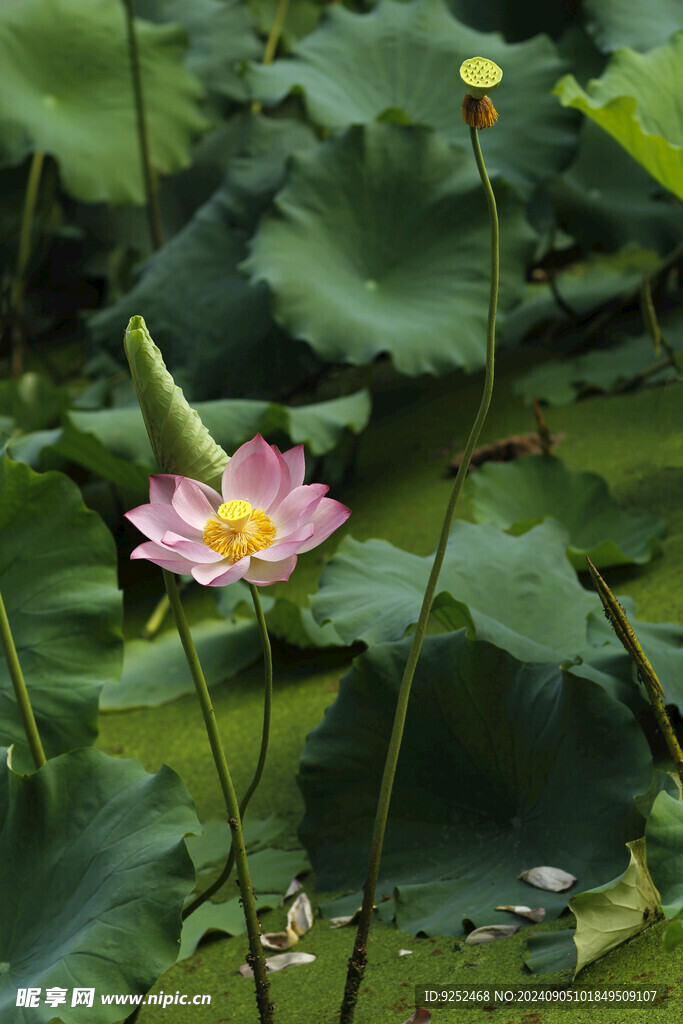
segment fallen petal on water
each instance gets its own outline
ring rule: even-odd
[[[494,908],[497,910],[510,912],[526,918],[535,923],[538,923],[544,920],[546,911],[544,907],[538,907],[533,909],[527,906],[517,905],[501,905]]]
[[[464,941],[468,945],[476,945],[509,937],[517,932],[521,926],[517,925],[491,925],[478,928],[469,933]]]
[[[264,948],[286,950],[290,948],[299,941],[299,936],[293,928],[288,924],[286,931],[261,934],[261,942]]]
[[[427,1010],[417,1007],[413,1014],[404,1024],[430,1024],[432,1019],[431,1014]]]
[[[299,952],[287,952],[270,957],[265,960],[268,973],[274,973],[288,967],[293,966],[310,963],[316,959],[316,955]],[[242,976],[250,978],[253,977],[253,971],[251,967],[245,964],[240,966],[239,971]]]
[[[538,888],[549,891],[560,892],[570,888],[578,880],[575,876],[559,868],[547,866],[539,866],[527,870],[521,873],[518,878]]]
[[[301,893],[290,907],[287,918],[287,927],[293,929],[299,936],[304,934],[313,926],[313,913],[309,898],[305,893]]]

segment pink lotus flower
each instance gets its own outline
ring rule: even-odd
[[[237,450],[226,466],[222,479],[222,495],[209,486],[189,478],[168,474],[153,475],[150,479],[150,502],[126,513],[127,518],[150,539],[132,551],[131,559],[143,558],[177,574],[190,574],[202,585],[223,586],[241,579],[262,586],[288,580],[296,565],[297,555],[318,546],[349,517],[351,511],[339,502],[325,497],[328,487],[322,484],[304,485],[304,451],[301,445],[281,454],[276,446],[269,446],[260,434]]]

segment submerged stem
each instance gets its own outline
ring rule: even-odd
[[[126,20],[130,66],[136,110],[136,118],[141,166],[143,177],[149,225],[152,244],[155,250],[162,248],[164,243],[162,224],[155,179],[151,162],[149,139],[146,117],[140,63],[137,42],[133,0],[123,0],[126,13]]]
[[[454,513],[466,476],[471,458],[489,408],[494,380],[495,328],[499,275],[499,230],[496,202],[483,159],[477,128],[469,128],[475,158],[486,196],[491,226],[491,270],[486,349],[486,368],[483,394],[478,411],[467,441],[449,500],[417,624],[401,683],[380,791],[374,827],[362,908],[353,953],[349,960],[345,991],[340,1013],[340,1024],[351,1024],[367,960],[367,943],[375,897],[388,812],[413,678],[425,634],[438,579],[444,558]]]
[[[21,668],[1,593],[0,596],[0,641],[2,645],[28,744],[36,769],[40,768],[45,764],[46,760],[26,685]]]
[[[272,652],[266,624],[258,590],[253,584],[249,584],[260,633],[264,657],[264,706],[261,744],[258,761],[253,777],[240,803],[240,816],[243,820],[248,805],[262,777],[265,766],[269,742],[272,706],[272,687],[273,681]],[[183,911],[183,920],[195,911],[209,898],[223,887],[229,879],[234,865],[234,852],[232,846],[225,865],[217,879],[193,900]]]
[[[260,928],[243,837],[240,810],[223,748],[217,723],[209,692],[180,599],[175,576],[163,568],[163,576],[177,628],[194,682],[223,795],[232,837],[232,844],[239,882],[240,896],[246,921],[250,952],[246,959],[254,973],[257,1003],[261,1024],[273,1024],[273,1007],[270,1001],[270,987],[260,937]]]

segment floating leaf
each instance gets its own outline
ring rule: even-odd
[[[570,888],[578,880],[575,876],[559,868],[547,866],[540,866],[523,871],[517,878],[537,888],[554,892],[561,892]]]
[[[173,630],[162,634],[152,641],[135,639],[126,641],[124,652],[124,663],[121,681],[104,686],[100,698],[100,709],[104,711],[118,711],[144,707],[157,707],[194,691],[194,683],[177,633]],[[262,650],[255,622],[210,620],[192,626],[192,634],[208,687],[212,686],[231,678],[259,659]]]
[[[274,973],[288,967],[306,964],[314,961],[317,957],[311,954],[297,952],[292,953],[285,953],[266,958],[265,962],[268,973]],[[243,977],[253,977],[253,971],[251,967],[247,965],[242,965],[239,970]]]
[[[144,197],[128,49],[124,6],[111,0],[24,0],[0,5],[0,64],[3,68],[5,86],[0,97],[0,159],[5,164],[18,164],[33,150],[45,151],[57,160],[63,185],[72,195],[87,202],[143,203]],[[137,19],[136,30],[144,87],[151,160],[156,171],[166,175],[189,165],[192,140],[209,126],[198,106],[203,93],[200,83],[182,65],[186,44],[185,32],[178,26],[157,27]]]
[[[679,71],[683,57],[683,32],[678,32],[665,44],[642,56],[627,48],[621,49],[611,57],[603,77],[590,81],[587,92],[582,89],[572,74],[564,76],[553,90],[563,105],[579,109],[615,138],[655,179],[680,199],[683,198],[683,180],[680,171],[683,148],[683,115],[678,94],[671,84],[678,81]]]
[[[545,916],[545,909],[541,907],[533,909],[527,906],[521,905],[502,905],[494,908],[499,911],[507,911],[526,918],[534,923],[538,923],[544,920]]]
[[[226,820],[222,819],[210,819],[202,824],[202,835],[189,837],[186,842],[197,873],[224,866],[231,843],[231,836],[226,827]],[[285,820],[272,814],[265,819],[254,820],[248,817],[243,824],[243,833],[245,845],[251,853],[270,843],[280,835],[286,826]]]
[[[478,945],[501,939],[510,937],[518,931],[520,927],[519,925],[490,925],[477,928],[471,931],[467,936],[465,940],[465,945]]]
[[[116,575],[116,553],[111,535],[98,515],[86,509],[78,486],[61,473],[36,474],[26,465],[14,462],[5,455],[0,461],[0,587],[45,752],[49,758],[67,750],[92,744],[96,736],[97,700],[103,684],[116,681],[120,675],[123,646],[121,633],[122,603]],[[0,738],[5,745],[14,745],[14,763],[20,771],[32,764],[5,659],[0,659]]]
[[[54,1018],[54,1010],[44,1004],[29,1015],[16,1005],[18,987],[71,988],[75,982],[101,992],[143,994],[176,959],[183,901],[193,885],[193,868],[182,837],[199,828],[192,801],[180,778],[166,766],[151,776],[135,761],[114,759],[96,750],[79,750],[50,760],[36,773],[24,776],[7,769],[0,787],[0,820],[4,820],[0,841],[3,870],[0,874],[0,959],[10,966],[0,977],[0,1011],[4,1024],[45,1024]],[[105,1024],[121,1021],[121,1006],[101,1006],[96,1017]],[[65,1005],[58,1010],[63,1024],[80,1024],[82,1013]]]
[[[630,854],[630,862],[625,872],[613,881],[588,891],[572,896],[568,904],[576,918],[576,929],[574,939],[578,951],[575,975],[587,965],[614,948],[653,924],[657,918],[660,899],[649,872],[646,860],[644,838],[627,844]]]
[[[565,931],[545,933],[531,936],[527,942],[527,952],[525,958],[525,964],[531,973],[548,973],[567,970],[574,971],[578,954],[574,940],[574,928]]]
[[[467,491],[475,521],[493,523],[502,529],[520,534],[549,517],[555,519],[568,533],[567,556],[576,570],[585,571],[587,554],[598,567],[633,563],[643,565],[662,549],[658,539],[665,534],[665,523],[645,510],[622,510],[612,497],[603,478],[594,473],[570,471],[559,458],[537,455],[508,463],[489,463],[467,480]]]
[[[490,254],[490,227],[481,185],[470,152],[453,149],[427,129],[385,123],[354,127],[292,161],[288,185],[277,196],[273,212],[263,218],[251,243],[251,255],[243,265],[255,283],[266,281],[273,293],[276,320],[294,337],[305,339],[324,360],[363,364],[388,351],[398,371],[411,375],[445,373],[457,367],[475,369],[484,365]],[[499,182],[495,186],[501,223],[501,310],[508,308],[522,295],[524,267],[533,247],[533,235],[511,190]]]
[[[471,634],[497,644],[523,660],[542,661],[571,656],[586,649],[586,616],[600,606],[597,598],[583,590],[566,558],[566,534],[557,524],[547,521],[520,537],[510,537],[489,524],[475,525],[459,520],[453,525],[439,581],[434,613],[452,630],[466,625]],[[323,570],[318,593],[311,598],[312,613],[320,623],[330,620],[345,644],[360,640],[369,645],[402,638],[406,629],[417,621],[425,585],[434,559],[405,552],[380,539],[361,543],[347,536]]]
[[[181,944],[177,959],[181,961],[193,955],[205,935],[219,933],[233,936],[245,934],[246,930],[244,912],[239,896],[221,903],[213,903],[209,899],[183,921]],[[257,912],[276,907],[279,897],[277,893],[259,892],[257,896]]]
[[[522,905],[530,889],[516,877],[526,865],[560,862],[587,885],[596,884],[622,867],[622,845],[638,829],[631,798],[648,787],[652,769],[648,746],[631,712],[593,683],[561,672],[556,665],[522,664],[486,642],[472,643],[461,633],[426,637],[417,667],[393,793],[378,892],[398,890],[396,898],[397,925],[406,932],[446,935],[459,934],[463,916],[481,925],[503,901]],[[310,854],[320,889],[356,888],[361,881],[374,819],[384,756],[394,714],[397,693],[410,644],[409,640],[376,646],[355,660],[323,722],[308,736],[298,775],[307,811],[299,833]],[[556,917],[567,903],[566,893],[549,893],[544,900],[548,920]]]
[[[440,0],[418,0],[412,3],[381,2],[369,15],[357,15],[340,6],[329,8],[319,29],[295,47],[292,58],[279,60],[268,66],[251,65],[248,77],[258,99],[270,104],[280,102],[289,92],[302,92],[311,119],[331,130],[388,119],[432,127],[449,142],[467,142],[460,109],[464,91],[456,71],[465,57],[481,52],[505,69],[504,90],[500,95],[500,123],[485,143],[488,171],[499,174],[526,192],[552,168],[560,169],[570,157],[575,146],[576,122],[554,110],[550,90],[562,70],[562,62],[553,43],[544,35],[511,47],[498,33],[483,34],[457,21]],[[363,68],[362,83],[357,71]]]
[[[653,803],[652,809],[646,823],[645,836],[647,848],[647,863],[653,884],[659,892],[662,911],[667,919],[675,918],[683,908],[683,803],[662,791]]]

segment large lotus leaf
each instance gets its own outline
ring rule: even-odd
[[[86,202],[144,202],[124,8],[118,0],[5,0],[0,5],[0,63],[3,68],[3,89],[0,98],[0,160],[7,165],[21,162],[32,150],[41,150],[55,157],[66,190]],[[136,27],[142,73],[152,165],[158,173],[172,173],[189,164],[192,140],[209,126],[198,106],[203,91],[198,81],[182,66],[186,45],[185,31],[178,26],[159,27],[137,20]]]
[[[475,522],[492,522],[502,529],[520,534],[547,518],[552,517],[566,530],[569,538],[567,554],[575,569],[585,572],[587,554],[598,568],[631,563],[642,564],[649,561],[661,548],[658,540],[666,531],[662,520],[643,510],[623,510],[611,495],[604,479],[595,473],[570,471],[560,459],[542,455],[531,456],[508,463],[487,463],[468,478],[467,491]]]
[[[654,883],[657,887],[661,896],[661,908],[667,918],[675,918],[683,909],[683,804],[666,792],[661,792],[656,799],[646,823],[645,836],[647,847],[647,862]]]
[[[96,736],[97,703],[101,686],[120,677],[123,644],[121,634],[122,600],[117,585],[115,545],[100,516],[86,509],[77,485],[60,473],[35,474],[27,465],[14,462],[5,455],[0,462],[0,587],[45,752],[50,757],[70,749],[91,744]],[[14,764],[21,768],[29,766],[27,746],[5,659],[0,660],[0,738],[6,746],[14,744]]]
[[[576,965],[577,951],[574,939],[574,928],[556,932],[548,932],[532,935],[527,941],[527,950],[524,960],[526,966],[531,973],[551,973],[571,970],[572,975]]]
[[[441,0],[419,0],[406,4],[385,0],[368,15],[353,14],[340,5],[329,8],[320,28],[295,48],[293,58],[279,60],[266,67],[253,65],[248,76],[256,97],[267,103],[277,103],[291,91],[303,91],[307,109],[314,122],[335,129],[371,122],[387,112],[397,112],[409,122],[432,127],[448,141],[468,142],[460,108],[465,90],[457,73],[462,60],[479,52],[498,63],[504,71],[503,85],[495,100],[501,119],[494,132],[486,133],[485,155],[489,172],[500,174],[527,193],[535,182],[568,163],[576,144],[577,123],[566,116],[558,117],[550,91],[563,66],[554,44],[544,35],[512,47],[498,34],[482,34],[455,20]]]
[[[609,52],[625,47],[644,53],[665,43],[670,35],[683,27],[683,16],[679,0],[652,0],[646,4],[639,0],[584,0],[584,9],[587,15],[587,27],[600,49]]]
[[[151,641],[137,639],[126,641],[121,682],[106,685],[100,696],[100,710],[123,710],[139,707],[154,707],[177,699],[185,694],[194,692],[194,685],[180,641],[175,631],[170,631]],[[208,687],[232,677],[258,659],[262,650],[256,624],[251,622],[232,622],[209,620],[193,626],[192,634]]]
[[[560,227],[587,248],[616,249],[632,241],[660,252],[667,252],[674,248],[683,233],[683,208],[668,192],[664,192],[656,181],[609,135],[587,118],[581,128],[577,158],[565,172],[549,181],[546,186],[552,201]]]
[[[683,104],[680,91],[676,86],[680,79],[680,69],[683,58],[683,32],[678,32],[667,44],[641,55],[625,47],[615,53],[602,77],[589,83],[587,92],[583,90],[572,75],[564,76],[554,90],[563,105],[579,109],[615,138],[648,172],[679,199],[683,198],[683,176],[680,169],[683,156]]]
[[[298,0],[287,5],[284,21],[282,27],[279,46],[288,51],[301,39],[315,29],[319,22],[323,11],[323,5],[315,0]],[[279,0],[248,0],[248,6],[256,20],[261,34],[267,38],[278,14]]]
[[[645,839],[639,839],[627,844],[630,851],[630,862],[625,872],[613,881],[571,897],[569,906],[576,918],[577,923],[574,938],[577,949],[577,959],[575,974],[596,959],[653,924],[657,918],[660,901],[660,897],[650,875],[646,859]]]
[[[166,368],[160,351],[153,341],[142,316],[132,316],[125,333],[124,344],[140,409],[155,461],[161,472],[187,476],[218,488],[229,456],[213,439],[196,410],[192,408]]]
[[[285,433],[296,444],[303,443],[317,456],[335,448],[347,428],[358,434],[366,427],[370,413],[370,395],[364,390],[350,395],[304,406],[289,407],[264,401],[230,400],[194,403],[193,407],[212,436],[224,448],[232,451],[259,432],[268,437],[275,432]],[[82,435],[92,436],[117,456],[153,467],[154,459],[140,411],[137,407],[102,410],[95,412],[71,412],[68,421]],[[195,473],[187,472],[191,476],[200,479]]]
[[[242,119],[228,141],[232,152],[226,182],[197,212],[184,229],[142,267],[139,281],[125,297],[92,317],[88,325],[95,346],[120,354],[122,333],[131,314],[141,313],[151,326],[171,373],[188,384],[194,399],[233,397],[265,397],[292,387],[315,371],[318,365],[307,345],[287,339],[277,329],[267,309],[267,291],[264,285],[253,287],[237,267],[246,254],[246,239],[262,209],[283,181],[285,161],[291,151],[309,146],[315,141],[309,130],[296,123],[252,118],[253,124]]]
[[[470,634],[494,643],[522,660],[541,661],[574,656],[586,648],[586,617],[599,606],[597,597],[582,589],[565,555],[567,535],[555,522],[547,521],[519,537],[509,536],[491,525],[454,522],[437,588],[437,595],[446,593],[453,599],[442,611],[448,614],[451,628],[468,627]],[[330,619],[342,640],[347,644],[359,640],[369,645],[402,638],[408,626],[416,622],[433,559],[405,552],[382,540],[357,541],[346,536],[322,572],[319,592],[310,599],[313,612],[320,624]]]
[[[493,923],[498,904],[527,904],[541,895],[516,877],[525,869],[548,864],[575,874],[581,886],[597,884],[624,868],[623,843],[636,836],[632,796],[648,787],[653,767],[647,744],[632,714],[593,683],[562,673],[556,665],[523,664],[488,643],[468,641],[464,632],[426,638],[417,667],[394,786],[378,892],[397,886],[397,923],[403,930],[443,935],[460,934],[464,916],[480,925]],[[354,668],[341,682],[339,696],[306,742],[298,775],[307,810],[299,834],[309,852],[320,889],[356,887],[363,877],[383,766],[401,678],[411,642],[377,646],[356,660]],[[558,915],[566,904],[568,893],[541,893],[548,918]]]
[[[56,1013],[42,998],[37,1009],[17,1007],[17,988],[66,988],[68,1001],[56,1010],[64,1024],[82,1024],[83,1009],[70,1007],[73,986],[95,988],[97,993],[144,993],[177,958],[183,902],[193,885],[194,871],[183,837],[200,829],[190,796],[180,778],[166,766],[152,776],[133,760],[120,761],[95,750],[80,750],[55,758],[31,776],[4,770],[0,794],[0,857],[4,868],[0,874],[0,962],[0,1011],[4,1024],[47,1024]],[[122,1006],[99,1006],[92,1016],[103,1024],[122,1020]]]
[[[274,213],[262,219],[245,265],[255,282],[266,281],[274,293],[276,319],[295,337],[304,339],[326,360],[363,364],[388,351],[398,371],[411,375],[445,373],[459,366],[474,370],[484,364],[490,268],[490,228],[482,189],[471,153],[450,147],[428,129],[387,124],[357,126],[292,161],[289,184],[277,195]],[[503,311],[521,298],[525,265],[534,240],[517,199],[502,182],[495,184],[502,226],[500,305]]]
[[[186,63],[191,72],[197,76],[210,93],[240,101],[249,98],[240,67],[248,60],[258,59],[263,49],[247,5],[241,0],[142,0],[136,0],[135,10],[138,17],[157,22],[178,22],[187,29],[190,43]]]

